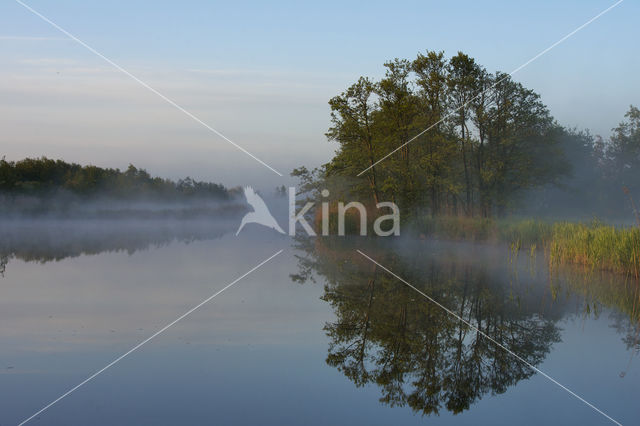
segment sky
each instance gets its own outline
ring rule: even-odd
[[[126,168],[130,162],[158,176],[173,178],[188,176],[231,186],[244,185],[266,188],[291,184],[290,170],[303,164],[312,168],[328,161],[337,147],[323,136],[330,124],[327,100],[343,91],[361,75],[378,78],[384,74],[383,62],[396,57],[413,59],[419,51],[443,50],[448,57],[463,50],[489,71],[512,71],[614,3],[608,0],[554,1],[527,1],[313,2],[119,1],[99,2],[26,0],[27,4],[285,175],[280,177],[51,26],[13,0],[0,2],[0,154],[10,161],[37,155],[106,167]],[[512,76],[538,93],[560,125],[585,129],[606,137],[622,119],[630,104],[640,105],[640,57],[638,51],[640,4],[627,0]]]

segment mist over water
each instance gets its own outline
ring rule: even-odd
[[[377,424],[421,424],[427,421],[439,424],[530,424],[566,422],[598,423],[599,415],[482,338],[354,251],[359,249],[462,316],[622,422],[631,424],[637,414],[633,401],[639,390],[636,286],[615,275],[587,274],[574,268],[549,273],[544,256],[511,255],[507,246],[418,240],[408,236],[397,239],[336,238],[292,239],[253,224],[236,237],[237,220],[56,220],[1,223],[1,255],[10,259],[0,283],[0,337],[4,344],[0,356],[0,423],[15,424],[280,249],[285,252],[46,412],[39,419],[46,424],[236,423]],[[267,204],[281,205],[276,197]]]

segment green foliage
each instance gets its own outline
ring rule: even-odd
[[[553,226],[553,238],[550,245],[551,260],[556,263],[574,263],[584,265],[593,268],[602,269],[631,274],[636,278],[640,278],[640,228],[618,228],[597,222],[590,225],[570,223],[558,223]]]
[[[170,180],[150,176],[148,172],[130,165],[124,173],[118,169],[102,168],[90,165],[86,166],[41,157],[37,159],[29,158],[11,163],[4,159],[0,160],[0,193],[11,196],[21,195],[40,196],[52,196],[65,191],[83,197],[105,196],[124,199],[138,197],[166,200],[180,200],[198,197],[225,199],[229,197],[228,190],[219,184],[196,181],[188,177],[175,182]]]
[[[552,264],[580,264],[593,269],[604,270],[627,274],[640,279],[640,227],[613,227],[594,219],[590,224],[565,222],[551,223],[534,219],[516,220],[500,220],[459,217],[432,217],[426,216],[415,222],[414,229],[424,237],[431,236],[447,239],[458,240],[503,242],[509,244],[515,252],[525,247],[538,247],[548,251]]]
[[[339,177],[352,179],[351,190],[362,198],[374,202],[389,200],[396,202],[404,211],[427,210],[433,215],[447,214],[488,217],[504,213],[523,191],[555,181],[569,170],[558,141],[565,131],[556,125],[537,94],[514,81],[505,73],[489,73],[471,58],[461,52],[447,61],[443,53],[430,51],[419,55],[413,61],[397,59],[385,63],[386,74],[378,83],[362,77],[344,92],[330,100],[332,125],[326,135],[329,139],[340,144],[335,156],[327,166],[324,178]],[[360,178],[354,178],[367,168]]]
[[[428,51],[418,54],[414,60],[396,59],[385,63],[386,74],[378,81],[363,77],[329,102],[332,124],[325,136],[338,144],[335,156],[321,171],[318,178],[324,188],[337,184],[339,192],[363,202],[393,201],[400,207],[404,217],[427,212],[433,216],[503,217],[510,213],[549,216],[554,214],[584,219],[596,215],[627,219],[633,210],[631,195],[640,194],[640,110],[632,105],[608,141],[580,130],[563,128],[556,123],[537,93],[512,80],[509,75],[501,72],[489,72],[462,51],[447,60],[443,52]],[[629,189],[628,197],[622,193],[623,186]]]

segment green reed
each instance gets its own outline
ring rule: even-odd
[[[583,265],[588,267],[630,274],[636,278],[640,278],[640,228],[634,227],[627,227],[621,228],[607,225],[597,222],[589,224],[563,222],[554,224],[553,229],[553,237],[549,246],[550,260],[557,264],[571,263]]]
[[[540,249],[549,254],[550,265],[569,264],[578,264],[590,268],[628,274],[640,280],[640,227],[614,227],[595,220],[590,223],[557,222],[553,223],[531,219],[518,220],[512,219],[497,220],[481,218],[449,217],[433,218],[423,218],[417,225],[417,229],[421,233],[447,239],[462,240],[503,242],[509,244],[511,257],[516,257],[521,249],[528,248],[530,257],[534,257],[536,251]]]

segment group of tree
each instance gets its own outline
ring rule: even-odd
[[[551,212],[558,214],[575,216],[580,215],[584,217],[594,216],[630,221],[633,217],[632,210],[636,210],[638,198],[640,197],[640,109],[631,105],[622,122],[612,130],[611,136],[606,139],[598,135],[594,136],[587,132],[573,132],[572,138],[562,141],[561,148],[570,165],[570,173],[559,181],[559,185],[545,185],[527,194],[525,206],[527,211],[536,214]]]
[[[108,197],[121,199],[146,198],[162,200],[180,200],[200,198],[227,199],[230,195],[228,190],[220,184],[196,181],[188,177],[177,181],[152,176],[146,171],[131,165],[124,172],[118,169],[97,167],[92,165],[84,166],[59,160],[44,158],[28,158],[18,161],[6,161],[3,157],[0,161],[0,193],[7,196],[18,195],[47,196],[59,194],[64,192],[83,197]]]
[[[329,102],[332,124],[326,136],[339,144],[334,158],[319,170],[316,177],[335,194],[355,195],[374,204],[381,201],[395,201],[404,211],[488,217],[513,211],[518,203],[535,192],[540,197],[540,188],[560,187],[569,188],[573,176],[591,167],[591,176],[617,186],[620,194],[622,185],[637,187],[640,165],[640,112],[633,106],[627,114],[627,120],[615,129],[610,141],[595,138],[587,133],[564,128],[555,121],[538,94],[501,72],[489,72],[472,58],[460,52],[447,60],[443,52],[428,51],[412,60],[398,59],[385,63],[386,74],[378,81],[363,77]],[[298,169],[295,174],[307,174],[306,169]],[[611,190],[600,185],[603,195]]]

